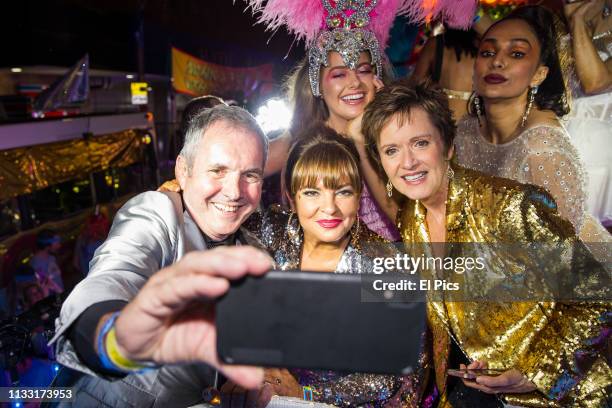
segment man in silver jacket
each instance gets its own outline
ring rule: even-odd
[[[261,194],[263,171],[268,149],[267,139],[251,115],[239,107],[218,106],[201,112],[192,119],[186,133],[185,144],[178,157],[175,171],[182,193],[145,192],[131,199],[117,212],[107,241],[95,252],[88,277],[78,284],[64,303],[56,325],[57,360],[63,365],[77,371],[75,406],[149,407],[188,406],[202,402],[202,391],[212,385],[215,369],[219,369],[231,380],[245,387],[255,387],[262,379],[261,369],[223,366],[216,358],[216,337],[212,301],[228,289],[230,280],[249,274],[262,274],[271,267],[271,258],[253,247],[258,241],[240,226],[258,206]],[[100,332],[113,325],[118,351],[128,360],[153,367],[145,370],[125,370],[109,368],[98,349]]]

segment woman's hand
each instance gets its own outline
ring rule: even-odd
[[[360,115],[353,119],[348,122],[347,127],[346,133],[349,138],[353,140],[358,147],[364,145],[365,142],[363,134],[361,130],[362,124],[363,112]]]
[[[159,187],[158,187],[157,191],[162,192],[180,192],[181,188],[177,180],[173,179],[165,182]]]
[[[302,399],[303,395],[302,387],[287,369],[268,368],[264,370],[264,382],[260,388],[253,390],[246,390],[232,382],[228,381],[221,387],[222,401],[222,406],[229,408],[262,408],[266,406],[274,395],[294,397]]]
[[[531,382],[519,371],[515,369],[511,369],[506,371],[498,376],[479,376],[474,380],[462,380],[466,386],[479,390],[488,394],[511,393],[526,393],[536,390],[536,386]],[[476,361],[466,366],[461,364],[460,369],[486,369],[489,365],[485,362]]]
[[[384,84],[381,79],[377,76],[375,76],[373,80],[373,83],[375,87],[375,91],[377,92],[384,87]]]
[[[350,137],[354,141],[358,147],[364,144],[364,138],[361,129],[362,129],[362,125],[363,111],[360,115],[353,119],[348,122],[346,131],[346,135]],[[373,80],[374,87],[376,92],[383,88],[384,84],[376,75]]]
[[[572,27],[576,24],[584,24],[591,20],[594,12],[598,2],[592,0],[590,1],[580,1],[567,4],[564,5],[563,10],[565,16],[569,23]],[[593,27],[591,27],[591,30],[592,32]],[[591,32],[591,36],[593,33]]]
[[[274,395],[303,398],[303,389],[296,379],[287,369],[271,368],[266,368],[264,371],[264,384],[271,384],[274,391]]]

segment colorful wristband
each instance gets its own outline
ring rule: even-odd
[[[115,312],[105,323],[101,330],[97,340],[98,349],[98,353],[103,366],[110,370],[126,373],[144,370],[157,367],[157,364],[146,362],[135,362],[123,356],[119,351],[116,336],[114,324],[120,312]]]
[[[105,345],[105,341],[106,335],[110,330],[119,314],[119,312],[114,312],[111,316],[105,323],[100,331],[98,335],[97,341],[97,345],[98,355],[102,364],[105,369],[116,371],[121,371],[116,367],[114,366],[110,360],[106,351]]]

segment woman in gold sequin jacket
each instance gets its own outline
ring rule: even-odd
[[[421,376],[420,396],[422,406],[455,407],[502,407],[502,401],[517,405],[539,407],[582,406],[589,407],[602,406],[607,399],[606,388],[612,384],[612,372],[606,347],[610,332],[610,304],[601,301],[561,302],[553,298],[525,297],[519,302],[501,301],[505,286],[490,280],[490,276],[469,272],[459,275],[451,271],[445,278],[465,285],[455,295],[443,294],[428,303],[428,330]],[[450,243],[478,243],[503,265],[496,276],[504,283],[520,280],[526,288],[547,287],[546,282],[536,274],[541,267],[555,283],[561,283],[563,272],[570,270],[572,252],[569,260],[541,251],[541,257],[522,257],[503,248],[510,243],[521,250],[533,243],[552,243],[570,248],[579,243],[571,223],[560,217],[553,198],[540,187],[494,177],[451,165],[455,127],[445,96],[441,91],[426,84],[400,81],[380,91],[365,111],[363,131],[370,156],[388,182],[388,192],[408,197],[396,219],[405,244],[423,243],[436,256],[442,256]],[[577,287],[588,283],[605,288],[596,300],[609,299],[609,277],[598,263],[584,275]],[[500,369],[500,376],[480,376],[473,382],[447,376],[447,369],[460,367]],[[474,292],[489,294],[486,303],[469,298]]]

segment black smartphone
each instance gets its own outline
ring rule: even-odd
[[[448,375],[458,377],[465,379],[473,380],[480,376],[498,376],[507,370],[491,369],[448,369],[447,372]]]
[[[418,360],[422,335],[426,320],[425,302],[401,303],[363,302],[361,297],[362,285],[359,275],[295,271],[273,271],[262,277],[248,277],[233,283],[227,294],[216,305],[217,345],[220,360],[226,363],[294,368],[325,369],[342,371],[399,374],[407,374],[414,370]]]

